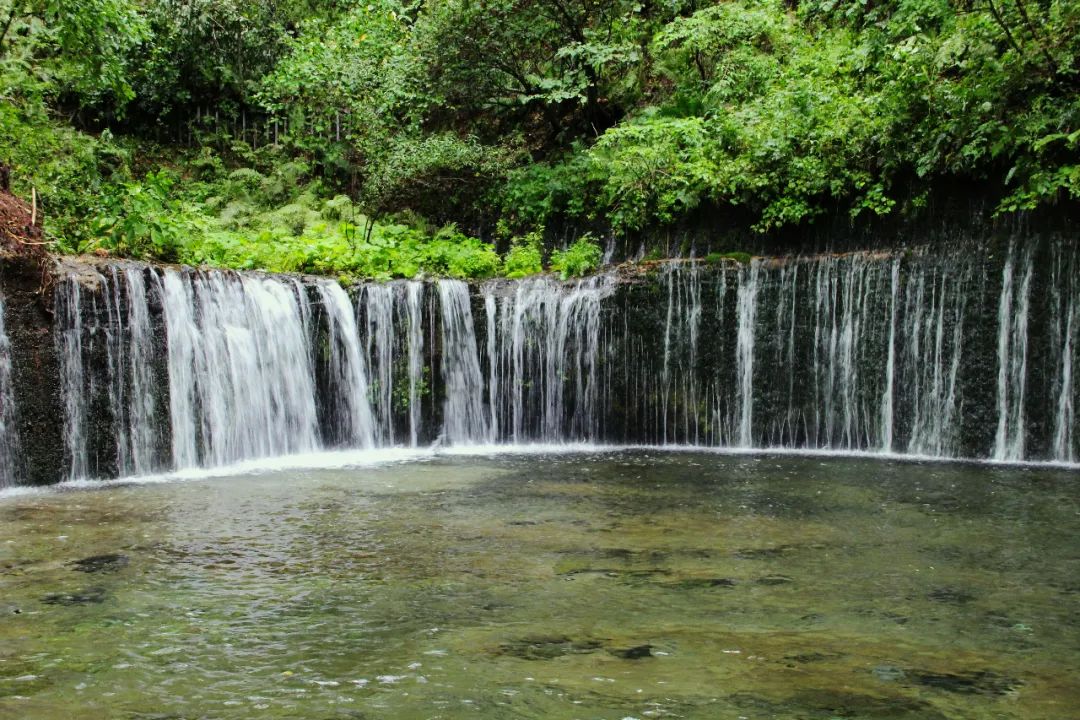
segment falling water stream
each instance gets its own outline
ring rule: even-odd
[[[1076,353],[1080,306],[1077,251],[1067,242],[1023,245],[1014,241],[999,254],[960,252],[940,257],[919,251],[756,259],[750,264],[673,261],[653,269],[564,282],[548,277],[470,284],[457,280],[364,284],[349,290],[332,281],[109,264],[58,284],[55,333],[64,411],[68,478],[128,476],[336,448],[570,442],[852,451],[923,456],[1074,462],[1078,455]]]
[[[0,295],[0,488],[8,487],[16,483],[18,448],[17,444],[18,436],[14,429],[16,421],[14,391],[12,376],[11,342],[7,334],[4,319],[5,306],[4,299]]]

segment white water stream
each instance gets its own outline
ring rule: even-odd
[[[93,281],[69,279],[57,289],[55,338],[60,361],[68,478],[142,475],[338,449],[423,447],[438,439],[452,446],[539,443],[605,443],[898,453],[921,457],[1074,462],[1078,455],[1076,353],[1080,308],[1077,252],[1066,244],[1051,245],[1045,272],[1032,249],[1013,245],[997,265],[979,260],[863,253],[803,259],[757,260],[746,266],[672,262],[650,278],[628,281],[605,275],[568,283],[545,277],[471,285],[455,280],[362,285],[349,293],[336,282],[206,271],[153,270],[133,265],[106,266]],[[0,429],[12,426],[11,355],[0,317]],[[11,467],[11,452],[0,442],[0,467]]]

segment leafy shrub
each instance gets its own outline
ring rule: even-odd
[[[543,269],[542,258],[542,245],[540,232],[533,232],[521,237],[515,237],[503,263],[503,274],[509,278],[521,278],[542,273]]]
[[[149,175],[141,182],[132,182],[114,186],[104,196],[95,228],[101,245],[122,255],[171,261],[176,260],[183,244],[201,231],[196,221],[188,216],[179,202],[170,198],[169,193],[174,179],[163,171]]]
[[[190,162],[191,168],[196,178],[205,181],[217,181],[224,173],[225,167],[221,158],[213,152],[211,148],[207,147],[203,147],[197,157]]]
[[[440,230],[426,246],[425,257],[425,269],[435,274],[461,278],[483,278],[495,276],[498,272],[501,264],[499,257],[492,245],[481,240],[463,235],[451,224]]]
[[[229,173],[227,187],[229,195],[234,198],[258,197],[266,178],[255,169],[245,167],[234,170]]]
[[[316,221],[320,216],[298,203],[291,203],[272,212],[269,216],[273,227],[279,227],[287,230],[293,235],[299,236],[303,234],[310,221]]]
[[[342,220],[351,218],[354,211],[352,200],[347,195],[338,195],[322,204],[321,214],[324,219],[331,220]]]
[[[601,247],[589,234],[585,234],[564,250],[553,252],[551,259],[551,268],[560,274],[563,279],[571,277],[580,277],[596,271],[600,266],[603,254]]]

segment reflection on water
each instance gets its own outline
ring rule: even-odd
[[[12,497],[0,502],[0,718],[750,718],[1072,718],[1080,704],[1080,567],[1077,474],[1062,470],[901,463],[845,458],[742,457],[638,451],[557,456],[438,458],[380,468],[297,470],[252,476]]]

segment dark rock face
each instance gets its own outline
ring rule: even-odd
[[[12,347],[12,372],[16,395],[17,430],[20,440],[20,452],[16,462],[16,475],[24,484],[40,485],[58,482],[64,466],[63,414],[58,357],[52,331],[51,283],[54,279],[51,260],[42,261],[26,257],[0,258],[0,282],[5,298],[5,323]]]

